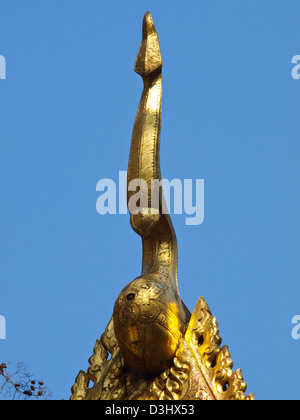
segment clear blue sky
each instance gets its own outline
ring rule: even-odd
[[[164,84],[161,159],[163,176],[169,179],[181,178],[205,179],[205,223],[200,226],[185,226],[185,215],[173,217],[179,244],[179,284],[182,298],[191,311],[202,294],[217,317],[223,342],[229,345],[236,368],[242,368],[250,392],[254,392],[257,399],[300,399],[300,341],[292,340],[292,317],[300,314],[299,255],[300,176],[299,171],[300,147],[299,142],[300,82],[291,78],[292,57],[300,54],[300,0],[203,1],[137,0],[124,1],[76,0],[0,0],[0,52],[7,60],[7,80],[0,80],[0,186],[1,202],[0,236],[1,315],[7,319],[7,341],[0,341],[0,362],[23,361],[32,373],[49,385],[55,399],[68,398],[79,369],[86,369],[96,340],[103,332],[111,316],[115,299],[123,287],[141,273],[141,239],[130,229],[128,216],[100,216],[96,211],[96,183],[102,178],[118,179],[118,171],[127,169],[132,128],[142,88],[141,78],[133,72],[133,67],[140,43],[142,19],[147,10],[151,10],[159,34],[164,63]]]

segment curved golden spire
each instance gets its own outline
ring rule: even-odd
[[[128,206],[131,213],[131,226],[143,239],[143,258],[142,275],[151,274],[159,274],[162,281],[178,290],[177,281],[177,242],[175,232],[169,214],[163,214],[163,196],[162,187],[152,181],[161,181],[160,154],[161,110],[162,100],[162,60],[157,33],[151,14],[147,11],[143,23],[143,37],[142,42],[135,65],[135,71],[142,76],[144,83],[144,88],[137,114],[133,131],[128,172]],[[146,189],[140,193],[147,195],[144,200],[147,204],[147,208],[143,208],[138,214],[132,214],[130,207],[130,200],[137,191],[130,191],[130,183],[137,179],[145,181]],[[158,197],[157,201],[153,205],[153,197]]]
[[[72,390],[72,400],[250,400],[254,398],[253,394],[246,396],[246,385],[240,370],[233,372],[233,363],[227,346],[222,347],[216,318],[212,314],[204,299],[200,297],[192,317],[180,298],[177,285],[177,242],[170,216],[162,211],[164,202],[162,187],[155,187],[160,192],[158,202],[153,202],[151,194],[153,180],[161,180],[159,156],[161,118],[162,62],[157,34],[150,12],[144,18],[142,43],[134,69],[144,78],[144,88],[133,131],[128,174],[128,205],[129,211],[137,193],[141,206],[131,211],[131,223],[134,230],[143,238],[143,266],[142,275],[131,282],[120,293],[115,303],[113,316],[105,332],[96,344],[88,372],[81,371]],[[139,193],[130,184],[136,180],[142,180]],[[94,383],[92,387],[88,386],[90,381]]]

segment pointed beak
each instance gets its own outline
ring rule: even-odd
[[[151,13],[147,12],[144,18],[143,25],[143,37],[142,42],[135,65],[135,71],[143,77],[148,77],[152,73],[162,67],[162,60],[158,37]]]

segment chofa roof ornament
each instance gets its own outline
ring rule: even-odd
[[[179,294],[177,276],[177,264],[178,256],[176,235],[169,215],[162,211],[164,204],[164,197],[161,184],[154,182],[162,179],[159,160],[160,144],[162,82],[162,60],[157,33],[150,12],[146,13],[143,24],[143,37],[134,70],[143,77],[144,88],[133,131],[128,170],[128,206],[131,216],[131,227],[141,236],[143,245],[142,274],[126,286],[116,300],[112,318],[105,332],[96,344],[87,373],[80,371],[72,390],[72,400],[253,400],[254,396],[244,394],[247,388],[240,370],[232,372],[233,364],[227,345],[221,349],[221,341],[216,318],[212,314],[204,299],[200,297],[192,316],[182,301]],[[132,202],[136,199],[136,191],[131,191],[130,184],[136,180],[143,180],[139,192],[139,200],[145,205],[137,212],[133,210]]]

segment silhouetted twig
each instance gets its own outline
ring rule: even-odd
[[[18,362],[16,371],[11,374],[8,370],[6,364],[0,364],[0,396],[3,395],[7,399],[14,399],[12,400],[20,399],[27,400],[32,399],[36,399],[47,400],[51,398],[51,394],[46,386],[45,386],[43,381],[35,380],[31,374],[27,370],[23,363]]]

